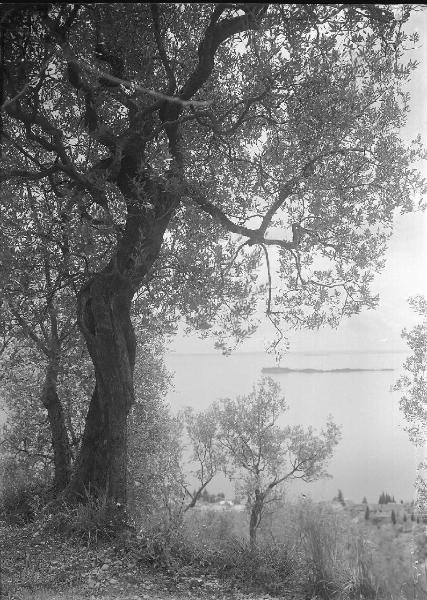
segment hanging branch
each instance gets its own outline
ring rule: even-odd
[[[268,282],[268,291],[267,306],[266,315],[276,330],[278,335],[278,339],[271,345],[275,351],[276,349],[284,338],[284,334],[277,324],[276,320],[275,320],[273,311],[271,310],[272,300],[272,283],[271,270],[269,256],[267,248],[264,244],[261,244],[262,249],[263,249],[266,261],[267,272]]]

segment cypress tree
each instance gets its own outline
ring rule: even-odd
[[[338,492],[337,500],[341,503],[342,506],[345,506],[345,502],[344,497],[342,492],[343,491],[339,489]]]

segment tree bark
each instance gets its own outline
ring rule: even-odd
[[[87,344],[95,368],[96,385],[90,404],[80,451],[67,495],[75,495],[84,500],[88,495],[104,496],[111,502],[124,504],[126,500],[127,438],[127,417],[134,398],[133,383],[133,374],[135,359],[135,338],[130,316],[132,294],[129,282],[117,273],[106,270],[93,278],[81,291],[79,297],[79,323]]]
[[[261,493],[257,487],[255,490],[255,500],[251,508],[250,521],[249,527],[250,539],[250,546],[252,550],[255,549],[257,540],[257,531],[261,520],[263,504],[264,504],[265,493]]]
[[[133,295],[140,286],[159,254],[165,232],[179,200],[179,196],[165,191],[160,185],[149,180],[140,181],[137,191],[133,182],[138,165],[131,161],[127,173],[123,172],[127,164],[124,160],[119,178],[119,186],[127,200],[128,208],[126,227],[115,253],[108,265],[81,289],[78,299],[78,322],[85,339],[95,370],[96,388],[91,401],[80,451],[70,485],[65,494],[83,497],[89,493],[106,498],[109,503],[126,504],[127,438],[127,418],[134,399],[133,375],[135,362],[136,342],[130,315]],[[150,200],[150,204],[140,202],[140,196]]]
[[[54,489],[55,493],[61,492],[68,484],[70,480],[71,466],[71,452],[67,430],[66,431],[63,409],[57,391],[57,384],[59,367],[57,357],[49,358],[41,399],[43,404],[47,411],[52,437],[52,445],[54,456]]]
[[[98,440],[103,439],[104,429],[104,424],[103,413],[100,407],[98,396],[97,387],[95,387],[89,407],[85,423],[85,427],[82,439],[80,451],[74,467],[74,471],[69,484],[63,495],[67,499],[77,499],[83,501],[85,500],[98,489],[102,489],[103,483],[101,476],[105,469],[105,455],[102,451],[102,445]]]

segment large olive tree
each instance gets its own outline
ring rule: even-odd
[[[131,320],[131,302],[137,297],[148,319],[165,313],[171,319],[182,314],[189,325],[205,332],[214,331],[222,348],[254,331],[258,302],[264,297],[268,316],[276,326],[317,327],[376,304],[369,284],[382,263],[395,209],[411,210],[424,186],[412,164],[423,154],[419,141],[407,148],[398,136],[409,106],[404,86],[415,65],[401,63],[407,40],[402,30],[411,10],[364,5],[207,4],[106,4],[3,4],[1,8],[2,92],[1,104],[3,155],[0,179],[10,199],[48,196],[66,200],[60,215],[52,215],[64,230],[85,231],[90,247],[71,239],[66,253],[80,262],[85,278],[78,292],[77,319],[93,363],[97,383],[90,402],[81,449],[67,492],[76,494],[91,486],[118,502],[126,497],[126,421],[134,396],[135,337]]]

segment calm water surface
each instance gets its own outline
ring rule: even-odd
[[[389,391],[399,374],[405,354],[341,353],[317,354],[289,353],[280,366],[294,369],[317,369],[322,370],[346,368],[375,369],[396,369],[383,372],[319,373],[291,373],[272,375],[280,384],[289,406],[283,422],[321,428],[331,413],[337,424],[342,425],[342,438],[328,469],[333,478],[312,484],[296,483],[290,487],[289,494],[309,493],[314,499],[331,499],[341,488],[345,496],[359,502],[365,496],[374,503],[383,490],[395,496],[396,500],[413,498],[415,473],[420,453],[409,441],[407,434],[403,429],[405,422],[399,410],[399,394]],[[219,354],[167,354],[167,366],[174,374],[174,390],[169,393],[168,401],[174,410],[187,406],[203,409],[217,398],[247,394],[262,375],[262,367],[275,366],[272,357],[262,353],[243,353],[225,357]],[[216,485],[227,493],[232,495],[232,487],[222,478]]]

